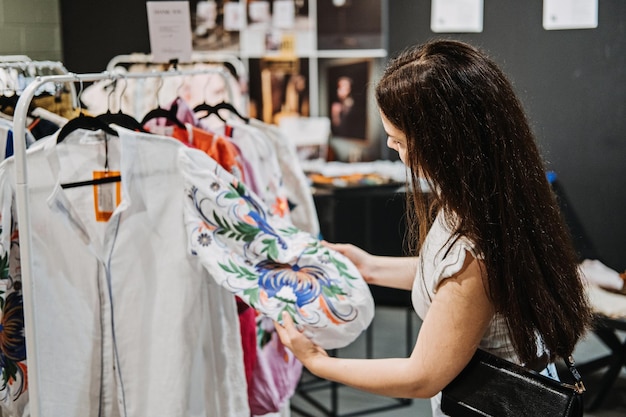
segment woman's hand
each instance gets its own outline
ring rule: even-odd
[[[311,372],[316,373],[311,368],[312,363],[316,357],[327,357],[328,355],[324,349],[316,345],[297,329],[289,313],[283,312],[282,317],[283,321],[283,325],[275,321],[274,324],[278,335],[283,345],[289,349],[304,366],[308,368]]]
[[[351,244],[339,244],[322,241],[322,245],[343,255],[351,261],[359,271],[366,283],[375,285],[406,290],[411,290],[417,269],[418,261],[417,257],[401,257],[373,255],[358,247]]]
[[[374,261],[374,256],[362,249],[352,244],[347,244],[331,243],[326,241],[322,241],[322,244],[330,249],[340,253],[345,256],[354,264],[361,274],[366,282],[371,283],[372,279],[372,269]]]

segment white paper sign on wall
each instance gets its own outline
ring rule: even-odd
[[[596,28],[598,25],[598,0],[544,0],[543,5],[543,26],[545,30],[583,29]]]
[[[473,33],[482,32],[483,28],[484,0],[432,0],[431,5],[431,30],[436,33]]]
[[[190,62],[192,54],[192,29],[188,1],[146,1],[147,8],[149,32],[151,51],[154,62],[169,62],[176,59],[180,62]]]

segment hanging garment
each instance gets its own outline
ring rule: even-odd
[[[0,119],[0,160],[2,160],[12,156],[14,152],[13,133],[13,123],[9,121],[4,119]],[[25,146],[30,147],[36,140],[32,133],[28,130],[26,131]]]
[[[211,132],[196,126],[197,122],[192,112],[182,99],[179,98],[165,108],[169,110],[172,106],[176,106],[175,114],[177,119],[185,124],[185,128],[179,127],[164,119],[160,118],[151,120],[144,125],[145,130],[158,135],[169,136],[178,140],[187,145],[202,151],[214,159],[223,167],[238,178],[245,181],[245,171],[244,164],[240,150],[228,140]]]
[[[291,217],[287,194],[283,181],[283,175],[274,146],[267,137],[255,130],[247,129],[243,126],[234,128],[230,125],[224,125],[220,128],[215,130],[216,135],[227,137],[241,149],[244,149],[245,157],[250,164],[253,178],[258,190],[257,195],[263,199],[273,213],[290,221]]]
[[[28,371],[26,357],[26,343],[24,331],[24,322],[22,290],[19,250],[8,250],[8,248],[19,248],[19,233],[15,216],[3,217],[0,223],[0,232],[3,236],[0,260],[2,271],[0,275],[0,297],[2,336],[0,340],[0,363],[2,367],[0,386],[0,415],[4,417],[22,417],[29,401],[28,392]],[[1,194],[0,198],[11,198],[10,194]],[[8,200],[7,205],[12,204]]]
[[[257,327],[258,335],[257,339],[258,345],[257,363],[254,369],[254,376],[251,381],[252,385],[248,387],[250,408],[253,416],[265,416],[271,413],[278,413],[287,405],[289,400],[293,395],[300,380],[302,369],[302,364],[281,342],[275,329],[272,320],[264,316],[258,315],[259,322]]]
[[[242,354],[234,297],[216,283],[196,259],[189,256],[187,234],[182,222],[185,197],[178,153],[182,145],[172,140],[142,141],[112,139],[108,142],[109,169],[123,172],[125,182],[111,185],[123,188],[121,201],[108,221],[96,221],[93,186],[62,189],[60,184],[83,179],[104,166],[105,151],[101,135],[97,132],[77,130],[69,134],[60,145],[52,135],[45,143],[28,153],[30,215],[32,227],[33,291],[41,409],[51,416],[142,416],[232,416],[249,417]],[[13,256],[17,248],[9,245],[15,184],[13,159],[7,159],[0,170],[0,192],[2,205],[2,256]]]
[[[309,183],[299,162],[294,141],[284,135],[276,125],[267,124],[257,119],[251,119],[250,124],[247,129],[258,129],[256,135],[264,134],[273,146],[277,157],[290,207],[290,213],[291,219],[295,226],[316,236],[320,234],[320,227],[316,209]],[[245,130],[246,126],[238,122],[237,127],[243,126]]]
[[[354,265],[342,255],[323,246],[317,238],[296,228],[286,219],[279,216],[256,195],[249,192],[243,183],[223,169],[217,162],[196,150],[185,147],[186,152],[180,153],[178,162],[185,180],[186,204],[184,221],[188,232],[190,253],[198,258],[216,281],[267,317],[280,321],[283,310],[290,313],[308,337],[325,349],[344,347],[355,340],[369,325],[373,316],[373,301],[369,288]],[[150,135],[120,129],[120,138],[130,137],[149,142]]]

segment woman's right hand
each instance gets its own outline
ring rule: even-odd
[[[371,254],[364,250],[352,244],[341,244],[322,241],[323,245],[330,249],[340,253],[350,260],[356,267],[365,281],[369,284],[406,290],[411,290],[417,269],[418,262],[416,257],[379,256]]]
[[[374,260],[374,256],[362,249],[352,244],[332,243],[323,240],[322,243],[325,247],[340,253],[349,259],[354,264],[361,274],[366,282],[371,283],[372,277],[372,271]]]

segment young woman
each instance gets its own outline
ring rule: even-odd
[[[423,321],[413,352],[408,358],[348,359],[331,357],[301,334],[287,315],[276,326],[281,340],[314,375],[373,393],[394,397],[433,398],[433,416],[441,415],[438,393],[464,368],[478,347],[556,377],[553,361],[556,357],[570,355],[590,321],[590,311],[569,235],[548,182],[536,143],[521,105],[505,75],[490,58],[470,45],[456,41],[438,40],[408,49],[390,63],[376,89],[376,97],[389,147],[395,150],[410,170],[410,182],[417,185],[420,177],[428,181],[432,190],[430,194],[414,193],[407,203],[408,224],[413,226],[414,257],[383,257],[370,254],[350,244],[328,244],[352,260],[368,283],[396,288],[411,290],[414,308]]]

